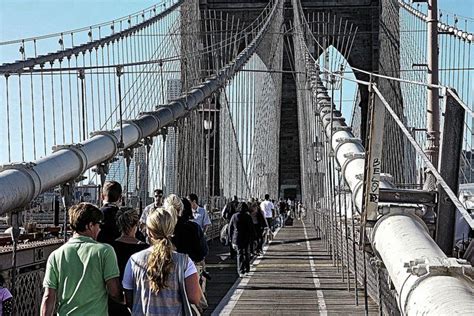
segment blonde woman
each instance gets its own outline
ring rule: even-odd
[[[188,301],[193,304],[199,303],[202,294],[199,286],[197,270],[193,262],[185,255],[177,253],[173,250],[171,239],[177,220],[176,216],[162,208],[159,208],[149,214],[146,223],[148,236],[151,242],[152,246],[133,255],[128,262],[126,266],[122,283],[125,290],[127,305],[132,309],[132,315],[189,315],[190,313]],[[180,288],[180,281],[184,277],[184,289]]]

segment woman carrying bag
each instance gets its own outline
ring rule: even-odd
[[[199,284],[198,274],[194,263],[185,255],[174,252],[171,240],[177,220],[176,216],[162,208],[158,208],[149,215],[146,223],[148,235],[152,246],[133,255],[129,260],[126,266],[122,283],[125,290],[127,304],[131,310],[133,315],[191,315],[190,304],[199,304],[202,294]]]

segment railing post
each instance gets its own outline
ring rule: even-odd
[[[452,95],[448,93],[446,95],[446,105],[440,161],[440,174],[455,194],[458,192],[460,159],[462,147],[465,111]],[[436,229],[435,238],[436,242],[447,256],[452,256],[454,241],[456,214],[456,208],[440,185],[438,185],[439,199],[437,213]]]
[[[428,87],[427,104],[427,135],[425,153],[436,168],[438,168],[439,156],[439,137],[440,133],[439,124],[440,118],[439,111],[439,91],[437,87]],[[437,0],[427,0],[428,5],[427,28],[428,32],[427,37],[427,55],[428,77],[428,83],[432,85],[438,85],[438,35]],[[432,191],[436,189],[436,179],[429,171],[426,175],[424,186],[424,190]]]
[[[378,215],[379,192],[383,142],[385,119],[385,110],[380,100],[376,100],[376,94],[374,91],[374,84],[371,76],[369,90],[370,99],[369,106],[369,115],[367,137],[367,150],[365,160],[364,185],[362,210],[361,222],[360,247],[366,247],[366,227],[371,227],[376,223]]]

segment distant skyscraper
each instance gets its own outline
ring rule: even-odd
[[[136,169],[135,176],[136,174],[136,181],[134,187],[133,187],[136,193],[136,195],[142,199],[142,201],[146,201],[146,197],[148,197],[148,176],[147,167],[148,169],[147,160],[147,150],[146,146],[138,147],[134,152],[134,166]]]
[[[169,127],[165,145],[165,194],[177,193],[176,180],[176,156],[177,137],[176,132],[174,127]],[[169,79],[167,82],[167,101],[169,102],[174,99],[178,98],[181,94],[181,79]]]

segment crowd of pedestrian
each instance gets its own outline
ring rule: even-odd
[[[101,195],[103,204],[100,209],[92,204],[83,202],[73,206],[68,211],[69,223],[74,235],[48,257],[43,284],[45,289],[41,306],[41,315],[117,315],[196,315],[208,306],[203,291],[208,274],[205,268],[205,258],[208,253],[206,234],[211,222],[207,211],[199,205],[197,194],[191,193],[185,199],[173,194],[165,197],[161,189],[154,190],[154,202],[146,206],[141,214],[134,208],[122,206],[122,187],[117,181],[105,181]],[[238,273],[242,277],[250,271],[250,257],[261,254],[266,237],[270,240],[277,225],[282,225],[287,221],[290,208],[283,200],[275,204],[267,194],[262,202],[253,199],[247,202],[239,202],[237,197],[225,205],[221,215],[228,223],[225,231],[230,248],[230,254],[236,257]],[[8,302],[4,305],[7,313]]]
[[[210,224],[210,220],[206,210],[199,206],[197,195],[192,193],[186,198],[181,198],[173,194],[164,199],[163,191],[159,189],[154,190],[154,202],[146,207],[141,215],[135,208],[121,206],[122,188],[118,182],[106,181],[102,189],[102,197],[103,205],[100,209],[95,205],[83,202],[73,206],[68,210],[69,222],[73,235],[66,243],[52,253],[48,259],[43,284],[45,289],[41,306],[41,315],[114,315],[192,315],[194,311],[201,311],[208,306],[201,287],[205,256],[209,253],[205,233]],[[199,266],[202,273],[198,273]]]
[[[246,202],[239,202],[235,195],[233,200],[226,204],[221,213],[222,217],[229,222],[223,229],[221,239],[229,244],[231,257],[237,257],[237,269],[240,277],[243,277],[250,272],[250,264],[251,258],[262,254],[263,244],[272,240],[274,231],[278,227],[284,227],[286,223],[292,224],[293,218],[297,215],[300,219],[301,213],[294,208],[295,202],[288,199],[286,202],[282,197],[277,204],[274,200],[270,200],[270,194],[265,194],[263,201],[259,201],[253,198]],[[299,211],[304,208],[298,203]]]

